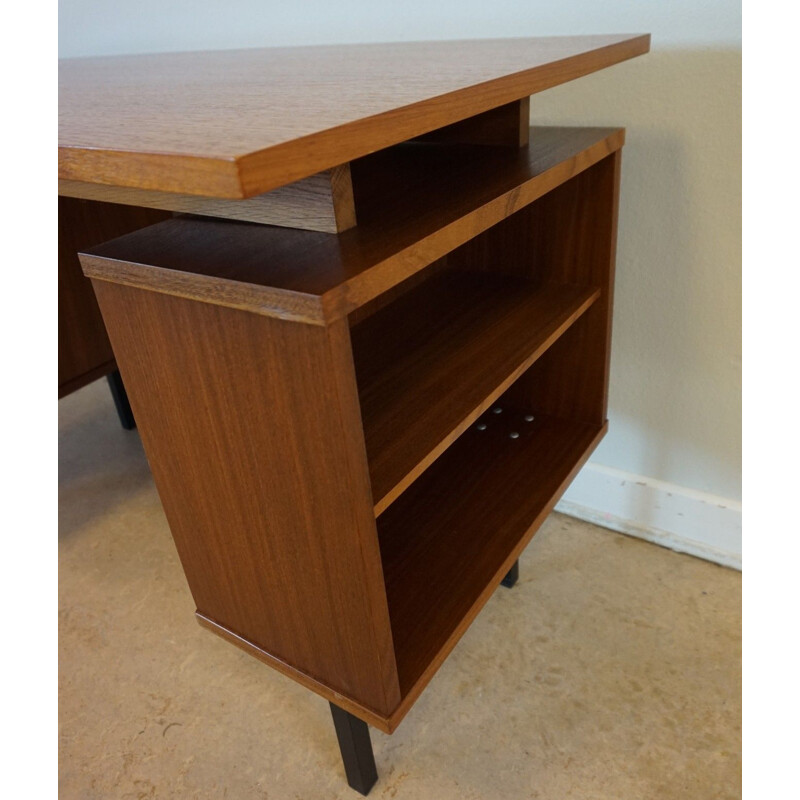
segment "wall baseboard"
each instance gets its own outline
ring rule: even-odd
[[[742,569],[741,503],[591,462],[583,468],[556,507],[556,511],[623,533],[726,566]]]

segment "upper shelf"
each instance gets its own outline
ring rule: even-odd
[[[70,180],[224,198],[247,198],[648,52],[650,35],[590,36],[280,48],[76,59],[60,62],[59,178]]]
[[[86,275],[278,317],[321,325],[346,315],[622,147],[625,138],[622,128],[531,128],[529,146],[520,149],[457,145],[419,144],[400,145],[352,163],[352,175],[359,225],[339,235],[208,218],[178,217],[92,248],[80,258]]]
[[[352,328],[352,342],[375,511],[379,515],[598,298],[599,288],[575,286],[537,286],[534,282],[488,271],[475,272],[449,271],[432,278]]]

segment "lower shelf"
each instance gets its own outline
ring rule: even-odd
[[[605,427],[545,417],[526,419],[525,413],[501,403],[488,411],[416,482],[378,518],[378,529],[402,699],[412,702],[438,668],[557,501],[571,479],[605,433]]]

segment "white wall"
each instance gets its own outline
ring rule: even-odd
[[[95,0],[60,0],[61,57],[156,51],[366,41],[497,37],[611,32],[652,32],[653,53],[533,97],[531,106],[534,123],[622,124],[628,128],[622,184],[609,435],[565,499],[562,510],[732,565],[740,559],[740,320],[740,6],[733,0],[618,0],[553,3],[548,0],[463,0],[459,3],[338,1],[282,2],[187,0],[109,4]]]
[[[332,43],[632,32],[652,32],[656,47],[740,47],[741,13],[735,0],[606,0],[584,0],[556,3],[551,0],[468,0],[433,2],[429,0],[307,0],[295,3],[284,0],[138,0],[134,3],[110,3],[99,0],[59,0],[60,57],[162,51]]]

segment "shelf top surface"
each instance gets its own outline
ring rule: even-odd
[[[72,59],[60,61],[59,177],[64,179],[219,197],[250,197],[647,52],[650,35],[614,35],[301,47]]]
[[[87,250],[81,257],[86,275],[113,280],[119,265],[138,274],[137,284],[161,291],[165,280],[176,290],[178,280],[186,288],[195,286],[194,279],[212,280],[221,302],[231,286],[257,290],[246,306],[254,311],[265,303],[261,288],[268,292],[276,310],[283,302],[273,291],[320,302],[327,310],[324,316],[330,320],[357,308],[495,222],[619,149],[625,140],[622,129],[533,127],[530,146],[521,149],[472,146],[404,144],[358,160],[353,165],[354,192],[364,211],[359,225],[339,235],[223,220],[183,216],[150,226]]]

